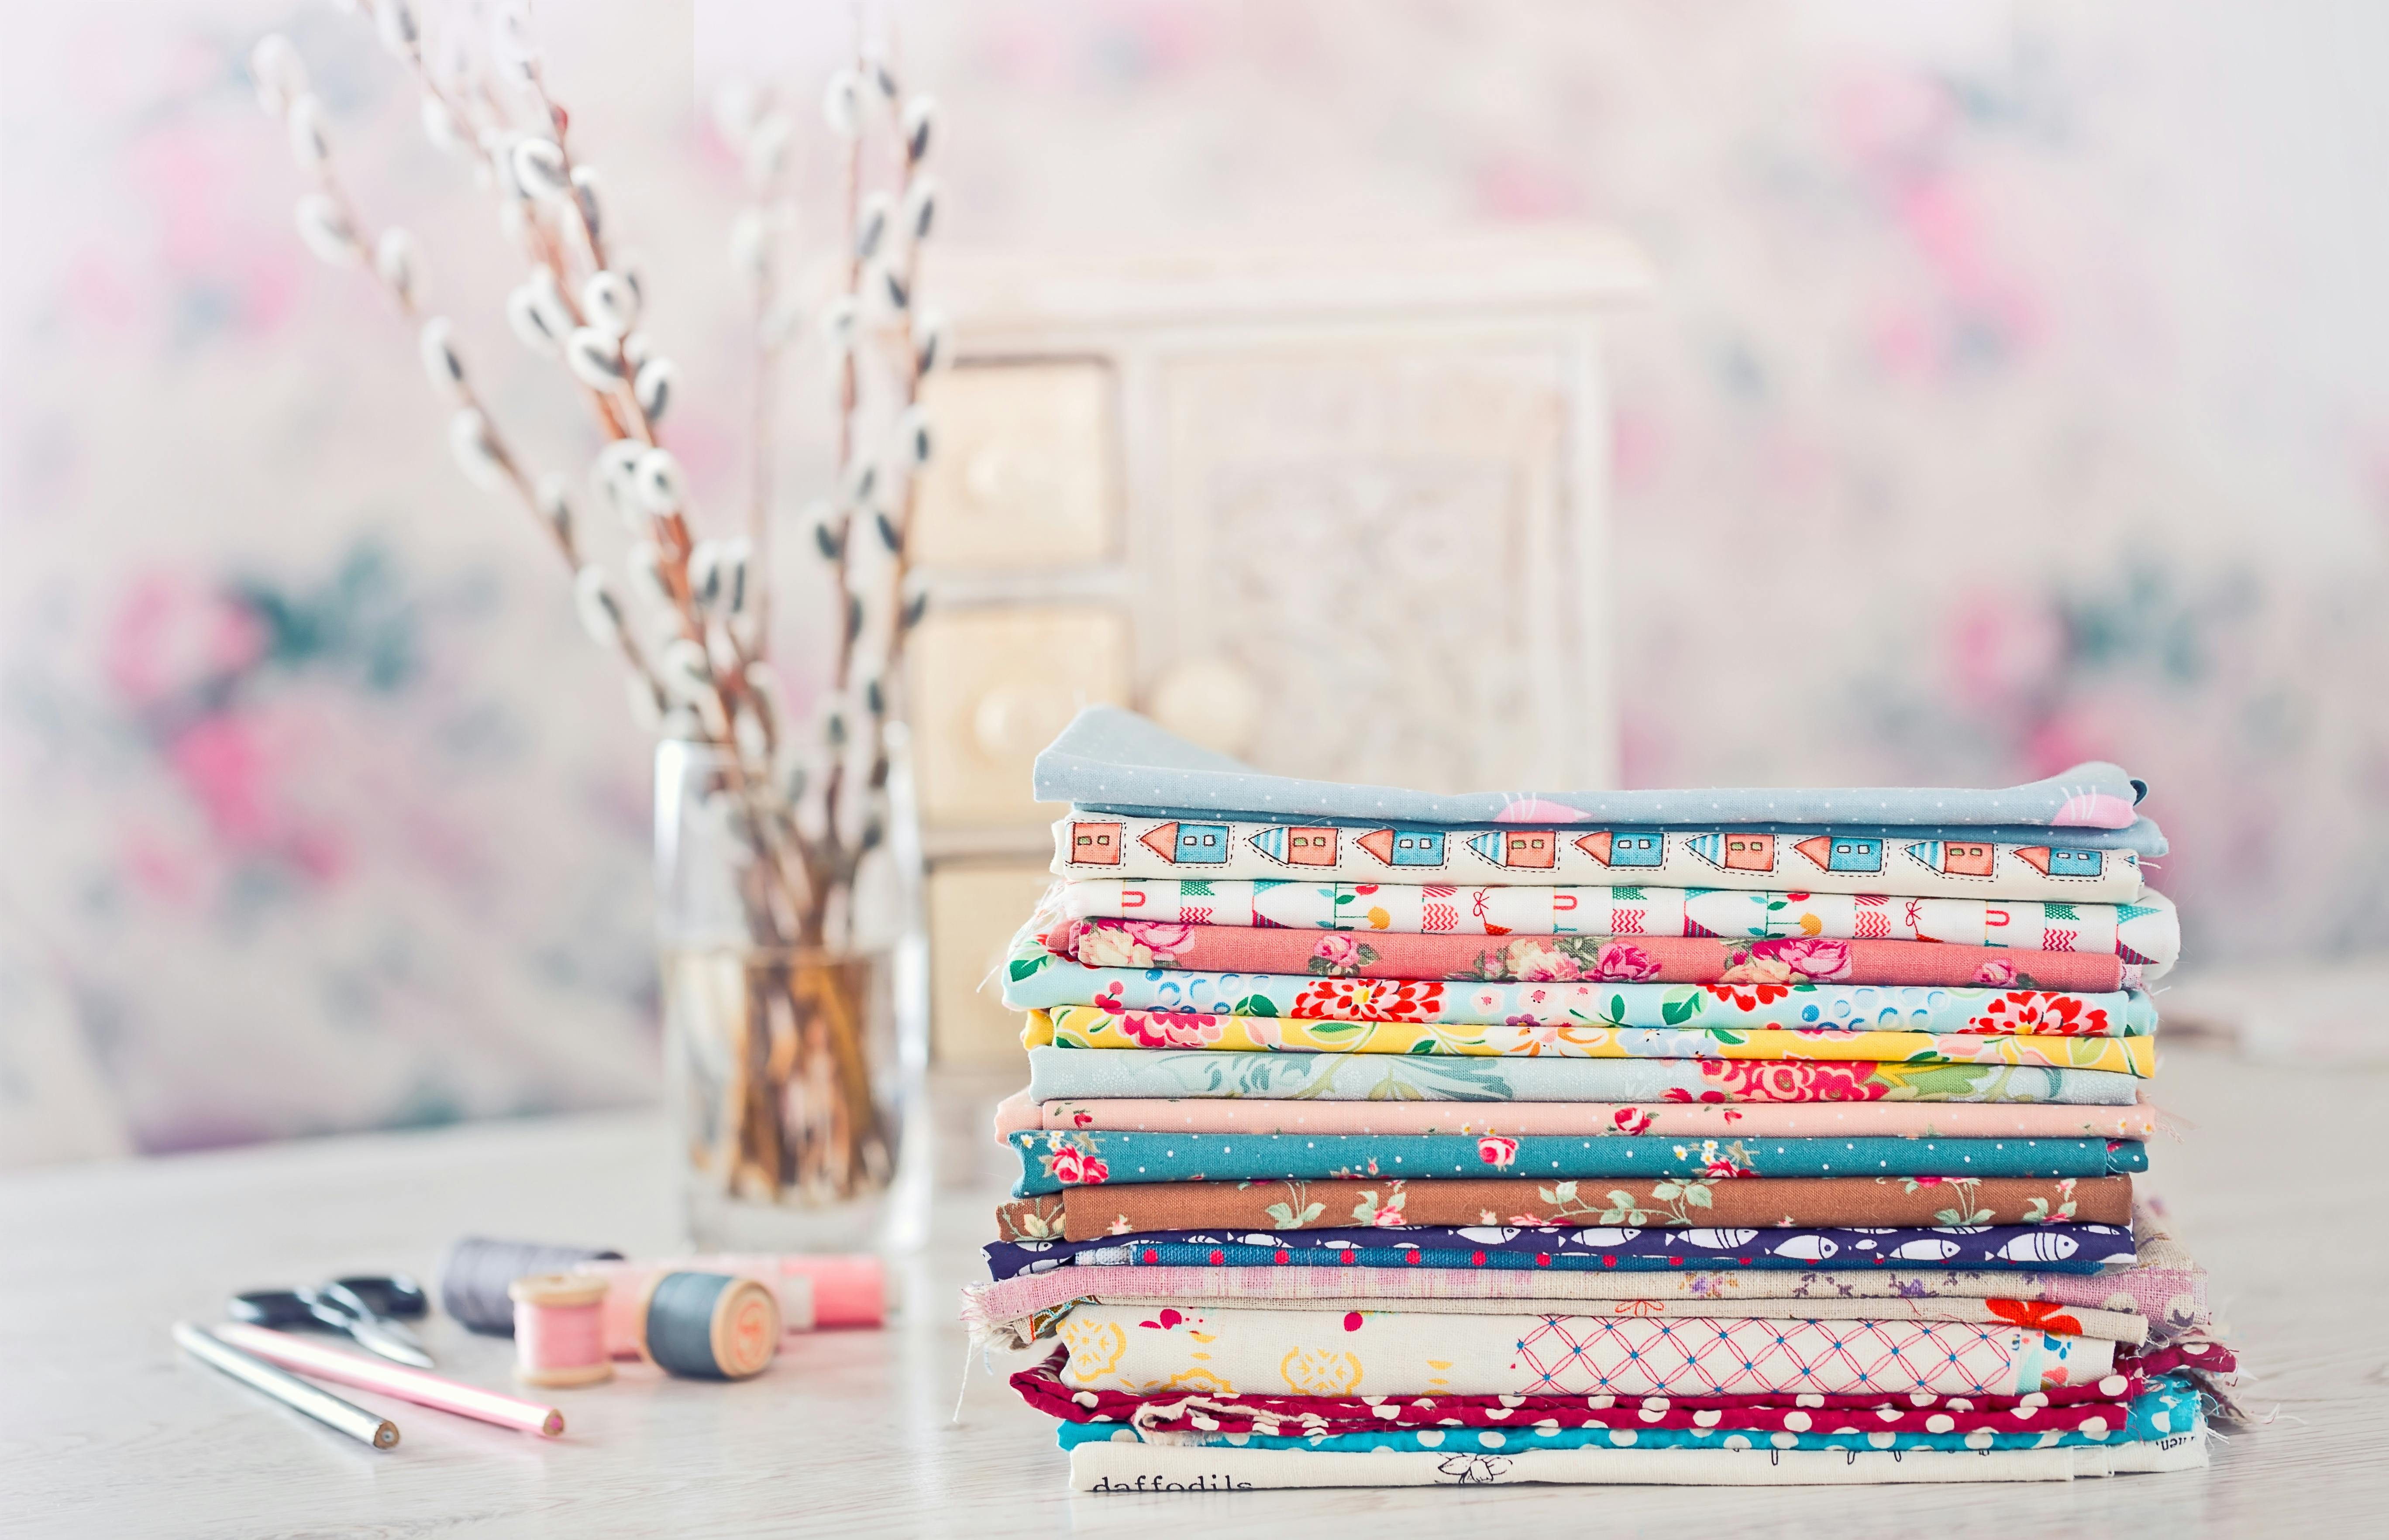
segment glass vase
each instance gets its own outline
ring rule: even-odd
[[[685,1222],[692,1245],[712,1252],[898,1250],[917,1242],[926,1209],[924,1162],[907,1138],[926,1061],[926,947],[917,923],[917,880],[907,867],[913,843],[901,834],[881,842],[830,905],[830,926],[789,923],[804,908],[786,892],[787,852],[768,849],[743,798],[752,794],[727,752],[705,743],[663,742],[656,757],[656,846],[666,1085],[679,1154]]]

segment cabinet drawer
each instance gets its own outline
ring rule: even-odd
[[[1126,705],[1130,690],[1129,631],[1123,615],[1091,606],[1003,608],[929,614],[910,643],[910,674],[917,782],[923,822],[931,828],[1037,825],[1058,816],[1058,806],[1037,804],[1030,795],[1030,770],[1036,756],[1083,706],[1094,704]]]
[[[1108,366],[1095,363],[1065,363],[965,366],[929,376],[923,396],[937,436],[937,451],[920,483],[912,535],[913,559],[927,567],[1002,570],[1100,562],[1114,552],[1117,501],[1113,383]]]
[[[927,897],[932,943],[931,995],[933,1054],[939,1063],[956,1065],[1017,1065],[1025,1061],[1019,1038],[1023,1016],[1002,1006],[999,965],[1012,937],[1029,916],[1039,897],[1054,879],[1042,864],[1020,863],[939,867],[928,879]]]

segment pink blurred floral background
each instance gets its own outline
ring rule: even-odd
[[[1463,4],[1451,0],[919,0],[885,7],[910,75],[941,98],[942,229],[958,244],[1029,249],[1403,236],[1488,224],[1614,223],[1651,251],[1663,283],[1611,337],[1618,445],[1616,615],[1628,782],[2008,782],[2107,757],[2149,778],[2194,963],[2343,955],[2389,944],[2389,607],[2381,601],[2389,519],[2389,208],[2379,200],[2389,106],[2373,81],[2389,14],[2359,4]],[[113,1],[21,10],[0,64],[8,232],[0,295],[0,1108],[94,1149],[154,1149],[646,1100],[654,1091],[645,747],[534,532],[456,477],[404,329],[358,281],[305,255],[288,215],[302,183],[243,75],[254,37],[281,29],[306,53],[361,196],[424,237],[435,295],[496,296],[511,275],[494,223],[416,132],[413,96],[351,17],[300,0]],[[705,497],[735,490],[743,323],[722,248],[737,178],[696,97],[729,58],[812,82],[844,45],[850,7],[574,0],[536,9],[558,88],[649,264],[658,337],[687,372],[671,438]],[[460,337],[497,398],[562,449],[576,430],[489,303],[459,300]]]

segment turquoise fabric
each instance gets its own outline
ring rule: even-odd
[[[1714,1429],[1644,1429],[1553,1428],[1404,1430],[1308,1438],[1242,1433],[1196,1434],[1170,1441],[1199,1446],[1295,1450],[1531,1454],[1535,1449],[1773,1447],[1835,1451],[2014,1449],[2155,1442],[2194,1432],[2204,1420],[2197,1394],[2182,1381],[2160,1377],[2129,1404],[2126,1428],[2097,1438],[2080,1429],[2051,1433],[1786,1432],[1735,1429],[1729,1421]],[[1134,1430],[1121,1425],[1063,1421],[1057,1425],[1057,1440],[1063,1450],[1093,1442],[1141,1442]],[[1858,1421],[1864,1413],[1840,1413],[1840,1420]]]
[[[1104,1162],[1108,1185],[1203,1180],[1315,1179],[1351,1176],[1407,1180],[1460,1177],[1655,1178],[1720,1176],[1775,1177],[2085,1177],[2145,1171],[2145,1144],[2108,1139],[1816,1138],[1708,1139],[1636,1137],[1263,1134],[1058,1130],[1013,1132],[1007,1139],[1022,1167],[1013,1195],[1026,1197],[1060,1192],[1067,1184],[1049,1174],[1052,1152],[1065,1145]]]

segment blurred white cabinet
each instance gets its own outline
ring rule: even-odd
[[[941,1056],[984,1062],[1016,1055],[1012,1024],[992,1009],[970,1030],[950,1018],[985,971],[988,925],[971,908],[1035,888],[1054,812],[1030,799],[1027,766],[1054,727],[1093,700],[1132,704],[1193,739],[1288,773],[1450,790],[1601,784],[1616,773],[1616,711],[1607,630],[1608,405],[1599,353],[1602,318],[1647,286],[1646,263],[1614,234],[1570,230],[1338,251],[1186,254],[1113,260],[941,252],[930,284],[955,324],[958,364],[930,383],[941,452],[922,490],[913,551],[934,601],[912,657]]]

